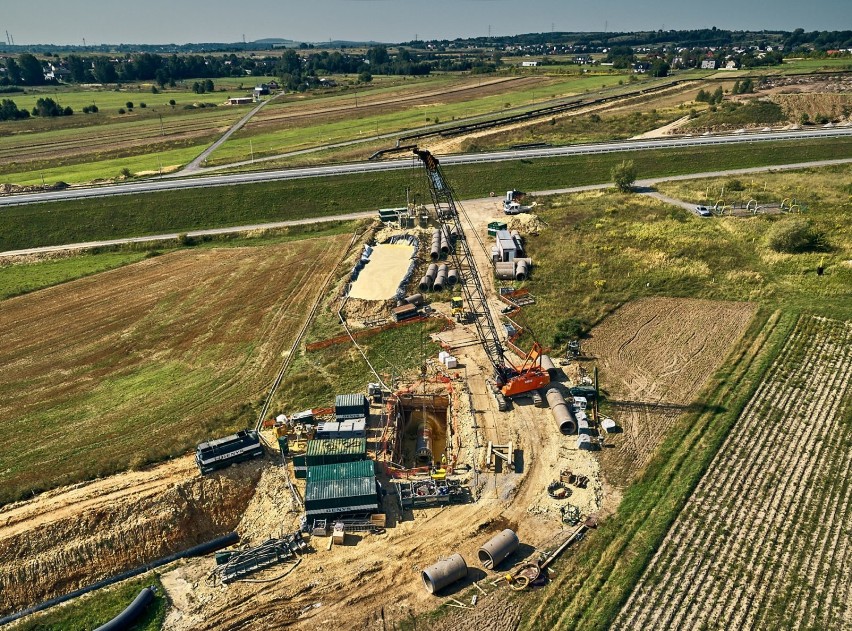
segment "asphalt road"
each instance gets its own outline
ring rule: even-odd
[[[709,177],[723,177],[771,171],[787,170],[852,163],[852,158],[843,159],[726,170],[637,180],[636,185],[639,189],[648,188],[663,181],[697,179]],[[185,233],[191,237],[230,234],[300,225],[314,224],[333,221],[355,220],[377,216],[377,210],[294,220],[192,231]],[[165,234],[51,246],[0,252],[0,258],[48,253],[145,242],[176,240],[180,233]],[[576,187],[530,192],[536,196],[597,190],[611,187],[612,183],[604,183]],[[651,191],[643,192],[656,197],[662,201],[673,204],[694,212],[694,206],[684,201],[666,197]]]
[[[246,173],[226,174],[178,179],[153,179],[98,187],[69,189],[62,191],[49,191],[0,197],[0,207],[52,201],[90,198],[205,187],[228,186],[253,183],[413,168],[420,165],[413,158],[376,162],[366,162]],[[479,163],[578,155],[585,155],[664,148],[712,146],[753,142],[844,137],[852,136],[852,127],[801,131],[791,131],[665,139],[635,140],[569,146],[442,156],[441,161],[444,165]]]

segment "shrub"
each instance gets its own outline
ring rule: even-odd
[[[741,191],[745,190],[745,186],[740,180],[736,179],[727,180],[726,187],[729,191]]]
[[[118,110],[118,114],[122,115],[126,113],[125,109],[123,108],[119,108]]]
[[[140,102],[139,107],[142,108],[146,108],[147,106],[145,102]]]
[[[588,322],[578,318],[568,318],[559,321],[556,325],[556,332],[553,339],[553,346],[559,346],[571,340],[579,339],[585,336],[590,329]]]
[[[626,160],[613,167],[611,174],[612,179],[616,187],[619,191],[624,193],[631,192],[636,178],[636,170],[632,160]]]
[[[767,232],[766,239],[768,247],[777,252],[784,253],[797,253],[825,249],[825,235],[815,229],[809,221],[803,218],[795,217],[789,217],[776,222]]]
[[[134,106],[133,102],[132,101],[128,101],[127,103],[126,101],[126,107],[128,110],[132,110]]]

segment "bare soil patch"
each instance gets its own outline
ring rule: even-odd
[[[602,453],[602,466],[608,481],[615,486],[625,487],[637,472],[643,468],[678,416],[686,410],[708,378],[720,367],[732,345],[741,338],[756,309],[754,304],[691,299],[651,298],[632,302],[622,307],[596,327],[583,346],[584,352],[594,358],[599,369],[601,387],[607,398],[613,418],[624,432],[611,435],[608,442],[613,444]]]
[[[366,300],[385,300],[393,298],[411,262],[411,257],[414,252],[414,248],[406,244],[379,244],[374,247],[367,264],[361,272],[357,280],[353,283],[349,293],[351,298]]]

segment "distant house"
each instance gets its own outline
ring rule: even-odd
[[[714,59],[706,59],[701,61],[701,69],[715,70],[717,66],[717,61]]]
[[[280,85],[276,81],[272,80],[267,85],[268,89],[271,91],[280,89]]]
[[[633,72],[641,74],[647,73],[650,69],[652,65],[648,62],[637,62],[633,64]]]
[[[336,81],[332,79],[324,77],[320,77],[322,78],[319,78],[319,83],[321,87],[336,87],[337,85]]]
[[[587,65],[592,63],[591,55],[587,54],[579,54],[574,57],[574,63],[580,65]]]
[[[255,101],[253,97],[248,96],[246,97],[231,97],[227,100],[229,105],[241,105],[250,104]]]
[[[262,83],[254,88],[254,95],[257,96],[268,95],[270,92],[268,84]]]
[[[522,61],[521,64],[522,67],[535,67],[539,65],[539,61]]]
[[[735,70],[737,69],[737,65],[736,61],[732,60],[728,60],[730,61],[727,61],[724,67],[725,70]]]

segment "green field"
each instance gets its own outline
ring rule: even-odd
[[[78,255],[50,260],[16,264],[5,264],[0,258],[0,300],[41,289],[139,261],[147,255],[143,252],[110,252],[108,253]]]
[[[376,209],[401,204],[407,186],[422,199],[428,198],[425,180],[419,170],[404,171],[200,189],[8,207],[0,215],[0,249],[5,250],[106,239],[322,216]],[[772,142],[716,147],[663,150],[450,166],[446,171],[460,198],[481,197],[510,185],[523,190],[541,190],[608,182],[612,166],[627,158],[634,160],[640,178],[699,172],[705,169],[736,168],[852,156],[852,138],[806,142]]]
[[[338,142],[385,133],[406,131],[438,122],[443,122],[496,112],[506,108],[523,106],[547,99],[573,95],[613,86],[625,80],[621,75],[603,75],[579,77],[533,88],[526,87],[515,91],[509,85],[505,94],[483,97],[456,103],[442,103],[440,95],[431,98],[414,108],[409,107],[392,113],[337,120],[316,125],[297,127],[286,125],[284,129],[259,132],[250,124],[233,136],[207,159],[209,165],[226,164],[234,161],[247,159],[253,149],[256,157],[301,149],[322,144]]]

